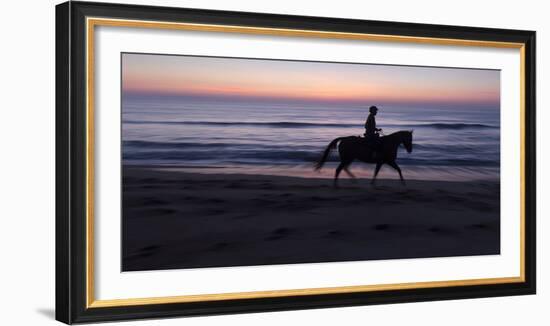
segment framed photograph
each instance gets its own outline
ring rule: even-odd
[[[529,294],[535,294],[535,31],[529,31],[294,16],[70,1],[56,6],[56,319],[66,323],[283,310]]]

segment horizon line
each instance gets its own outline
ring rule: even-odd
[[[252,95],[232,94],[222,94],[191,92],[175,92],[163,91],[157,92],[153,91],[125,90],[121,87],[121,99],[128,96],[143,97],[155,97],[196,99],[199,100],[226,100],[257,101],[293,103],[330,104],[365,105],[365,106],[376,105],[396,105],[413,104],[417,105],[421,104],[426,105],[470,105],[478,107],[494,106],[500,108],[500,98],[483,100],[435,100],[415,99],[391,100],[380,98],[322,98],[317,99],[309,97],[292,96],[292,97]]]

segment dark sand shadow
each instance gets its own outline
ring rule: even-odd
[[[366,260],[420,258],[500,254],[500,185],[498,181],[452,181],[410,180],[403,186],[398,180],[380,179],[375,187],[369,184],[370,179],[358,179],[358,186],[342,181],[340,188],[334,189],[331,179],[260,175],[191,173],[184,171],[125,166],[123,196],[123,271],[172,269],[354,261]],[[160,187],[152,193],[146,184],[131,181],[143,179]],[[182,190],[180,186],[193,184],[193,189]]]

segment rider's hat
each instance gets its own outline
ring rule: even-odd
[[[369,112],[374,113],[372,112],[377,112],[378,110],[379,109],[375,106],[370,106],[369,111]]]

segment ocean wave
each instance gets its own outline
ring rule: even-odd
[[[165,142],[149,141],[134,140],[130,141],[123,141],[123,146],[133,150],[138,149],[177,149],[200,148],[210,148],[217,147],[219,148],[235,146],[247,146],[244,144],[240,144],[222,143],[214,142],[210,143],[204,142]]]
[[[122,122],[125,124],[153,124],[176,125],[222,126],[250,126],[261,127],[284,128],[308,128],[331,127],[356,128],[362,127],[362,123],[325,123],[303,122],[299,122],[277,121],[273,122],[259,121],[253,121],[249,122],[245,121],[149,121],[127,120]],[[420,128],[449,129],[498,129],[500,126],[474,123],[414,123],[412,124],[389,124],[385,125],[381,124],[380,127],[409,129]]]
[[[128,121],[124,121],[123,124],[155,124],[178,125],[192,125],[215,126],[264,126],[269,127],[292,128],[299,128],[332,127],[357,127],[357,124],[326,123],[291,122],[282,121],[280,122],[236,122],[214,121],[142,121],[130,120]]]
[[[152,141],[132,140],[122,142],[124,148],[131,152],[132,151],[163,150],[161,149],[180,150],[189,150],[187,149],[204,150],[226,150],[234,152],[243,152],[248,150],[277,151],[289,149],[306,150],[318,150],[323,146],[311,145],[307,145],[293,146],[289,144],[277,145],[244,143],[216,142],[194,142],[190,141],[182,142],[168,142]]]
[[[251,149],[252,150],[260,149],[266,151],[277,151],[282,149],[307,150],[323,150],[326,145],[328,145],[329,141],[323,142],[316,144],[302,144],[296,145],[290,144],[269,144],[267,141],[266,144],[234,142],[224,142],[186,141],[182,142],[170,141],[166,142],[158,141],[129,140],[122,143],[124,147],[131,151],[153,149],[171,149],[175,150],[198,149],[226,149],[235,151]],[[413,147],[416,150],[451,153],[485,153],[491,151],[497,151],[498,153],[499,148],[494,146],[492,143],[468,144],[459,143],[453,144],[414,143]],[[248,139],[250,142],[254,139]]]
[[[313,145],[290,146],[286,145],[269,145],[217,143],[173,142],[123,141],[123,161],[128,162],[142,162],[159,161],[176,164],[203,162],[215,164],[223,163],[269,165],[286,164],[301,164],[312,163],[319,159],[326,145],[319,146]],[[429,166],[437,165],[446,166],[499,166],[499,153],[478,147],[457,145],[441,146],[415,145],[416,151],[410,156],[403,152],[398,155],[397,163],[406,165]],[[338,153],[334,150],[327,161],[334,162],[339,161]]]
[[[137,161],[144,160],[173,161],[178,161],[182,163],[186,162],[209,161],[216,163],[233,162],[231,163],[254,164],[300,163],[315,162],[320,156],[320,151],[297,151],[291,150],[281,151],[264,151],[260,150],[252,151],[243,151],[239,152],[231,151],[226,152],[220,151],[168,151],[166,150],[162,151],[123,152],[123,160]]]
[[[496,126],[483,124],[469,123],[431,123],[427,124],[422,124],[410,125],[413,127],[428,127],[438,129],[481,129],[485,128],[492,129],[497,129],[500,127]]]

